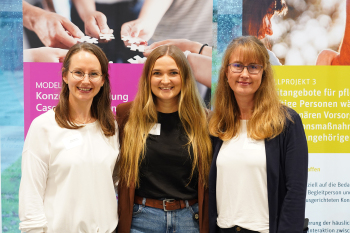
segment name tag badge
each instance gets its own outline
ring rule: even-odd
[[[151,129],[149,133],[149,134],[156,135],[160,135],[161,129],[161,125],[160,123],[156,123]]]
[[[83,142],[83,140],[81,134],[78,132],[75,133],[75,134],[63,139],[63,142],[66,149],[70,149],[78,146],[82,144]]]
[[[251,138],[247,138],[244,142],[243,147],[243,149],[254,150],[260,150],[264,149],[264,140],[256,140]]]

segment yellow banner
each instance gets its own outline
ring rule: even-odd
[[[350,153],[350,66],[274,66],[275,76],[279,96],[283,103],[297,111],[302,119],[307,138],[309,151],[311,153]]]

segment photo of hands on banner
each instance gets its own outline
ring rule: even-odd
[[[173,1],[145,1],[137,4],[133,1],[110,4],[87,1],[74,0],[71,5],[68,1],[53,1],[46,0],[42,9],[23,1],[23,24],[26,29],[35,33],[45,47],[66,49],[77,43],[78,39],[86,35],[97,38],[100,33],[113,33],[117,35],[130,35],[142,38],[149,43],[148,50],[153,49],[152,43],[156,42],[160,45],[168,42],[159,42],[168,39],[187,39],[204,44],[211,42],[211,37],[208,20],[210,17],[201,17],[203,27],[177,27],[176,28],[169,26],[168,22],[173,21],[171,11],[175,12]],[[331,1],[323,1],[318,5],[301,1],[263,1],[260,8],[255,7],[256,1],[243,1],[243,35],[253,35],[266,42],[267,47],[271,49],[270,53],[274,58],[274,64],[297,65],[350,65],[350,60],[345,54],[349,54],[350,42],[350,0],[342,1],[333,0]],[[25,50],[25,61],[44,62],[61,62],[67,50],[47,49]],[[126,60],[139,53],[132,52],[122,44],[124,43],[117,38],[100,46],[107,48],[106,53],[111,62],[127,62]],[[38,43],[30,42],[28,48],[36,48]],[[207,5],[202,6],[198,9],[201,13],[206,11]],[[179,21],[185,21],[184,25],[190,24],[176,14]],[[116,18],[116,10],[122,10],[122,14]],[[192,52],[196,52],[191,45]],[[150,53],[146,50],[145,56]]]
[[[97,39],[101,33],[114,33],[116,39],[108,40],[98,40],[98,45],[105,53],[111,63],[126,63],[134,56],[147,57],[154,48],[167,44],[173,44],[180,48],[183,52],[187,51],[187,57],[193,69],[199,90],[203,99],[208,103],[210,98],[211,76],[211,56],[212,34],[211,30],[212,6],[212,1],[175,1],[171,0],[119,1],[87,1],[75,0],[71,2],[67,1],[52,1],[46,0],[36,6],[23,1],[24,50],[24,62],[62,62],[69,48],[75,44],[85,35]],[[130,36],[144,40],[141,44],[145,45],[144,52],[132,51],[128,48],[129,42],[121,40],[121,36]]]

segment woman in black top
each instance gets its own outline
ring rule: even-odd
[[[165,45],[157,48],[148,56],[139,84],[139,89],[134,102],[118,105],[117,110],[117,120],[120,127],[121,152],[119,165],[120,169],[120,181],[118,186],[120,223],[118,227],[118,232],[164,232],[170,231],[185,232],[208,232],[207,207],[207,198],[206,191],[211,155],[211,145],[206,122],[206,113],[204,105],[197,91],[195,81],[189,63],[181,50],[174,46]]]

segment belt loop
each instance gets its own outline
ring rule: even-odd
[[[186,208],[189,208],[189,204],[188,200],[185,200]]]
[[[145,196],[142,201],[142,206],[145,207],[146,200]]]

